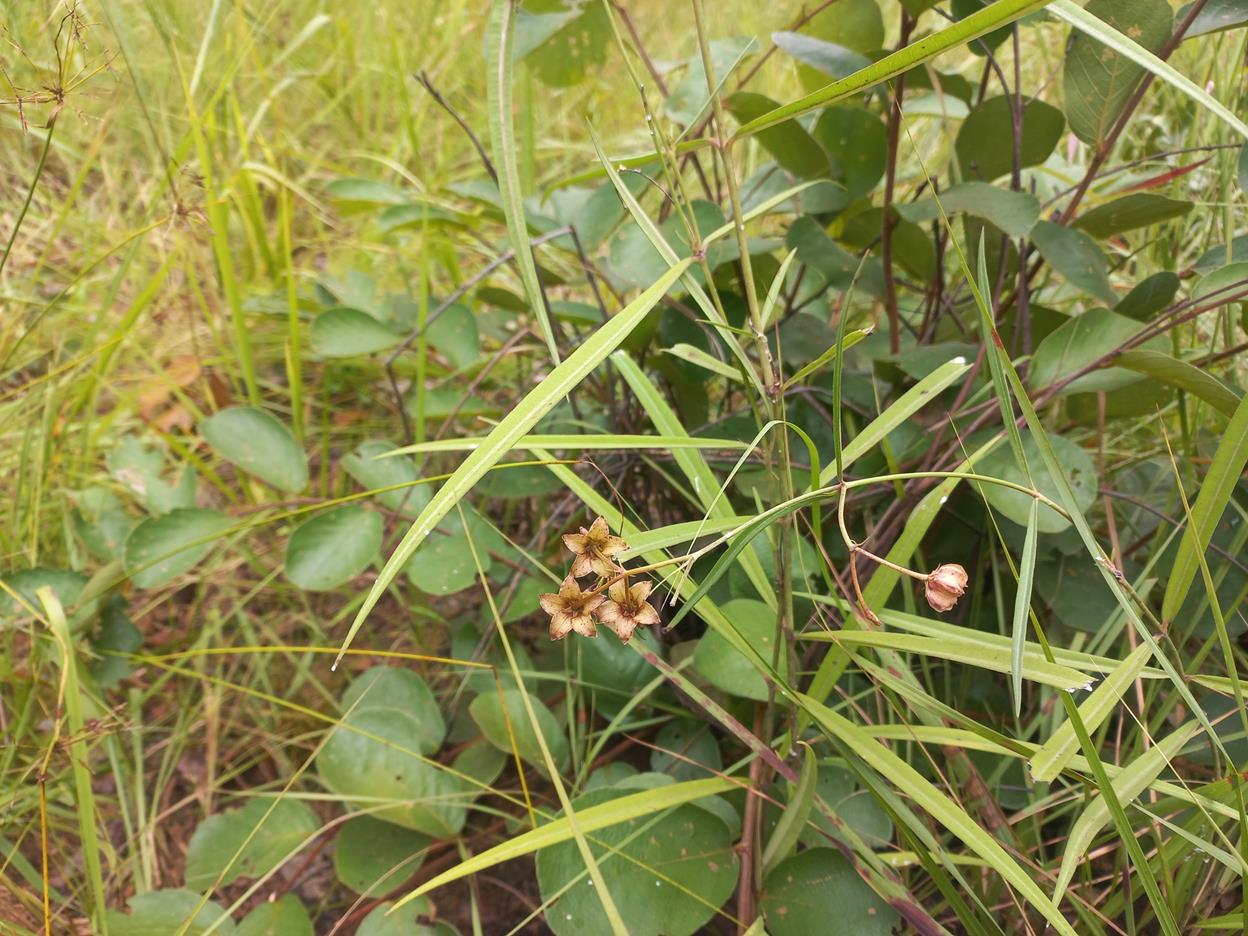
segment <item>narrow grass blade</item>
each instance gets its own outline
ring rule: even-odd
[[[677,343],[670,347],[663,349],[665,353],[736,382],[742,382],[741,374],[732,366],[701,349],[686,343]]]
[[[800,639],[824,642],[831,642],[854,647],[862,646],[890,649],[938,659],[944,659],[996,672],[1013,674],[1016,666],[1020,678],[1072,692],[1087,685],[1091,681],[1086,673],[1033,655],[1020,655],[1016,664],[1011,650],[970,638],[932,637],[886,631],[841,630],[837,631],[816,631],[805,635]]]
[[[1093,691],[1079,708],[1079,716],[1088,732],[1094,732],[1113,711],[1128,686],[1140,675],[1151,655],[1148,646],[1141,644],[1118,665]],[[1049,782],[1056,778],[1078,752],[1079,744],[1072,723],[1067,721],[1060,726],[1029,761],[1030,776],[1034,782]]]
[[[486,35],[488,114],[491,145],[498,172],[498,183],[509,235],[530,307],[535,316],[554,362],[559,363],[558,349],[533,256],[524,208],[518,168],[518,155],[512,118],[514,57],[513,53],[514,19],[518,7],[514,0],[495,0]]]
[[[1248,126],[1220,102],[1166,62],[1096,16],[1069,0],[1053,0],[1048,6],[1048,12],[1067,22],[1080,31],[1126,57],[1189,97],[1199,105],[1215,115],[1242,136],[1248,140]]]
[[[1000,844],[959,806],[911,766],[856,725],[812,698],[799,694],[798,701],[828,735],[838,740],[875,771],[885,777],[939,823],[985,861],[1059,932],[1065,936],[1076,936],[1076,932],[1045,893]]]
[[[513,450],[592,451],[642,450],[650,449],[671,450],[682,449],[742,451],[748,447],[739,440],[667,435],[571,434],[530,434],[516,441]],[[399,447],[379,457],[385,458],[407,454],[422,454],[467,451],[474,451],[488,441],[488,437],[467,437],[455,439],[446,439]]]
[[[787,272],[797,253],[797,249],[795,248],[786,255],[774,277],[761,311],[760,316],[762,327],[765,331],[770,326],[779,306],[779,298],[786,281]]]
[[[1039,501],[1033,498],[1030,505],[1028,524],[1020,564],[1012,627],[1011,666],[1011,685],[1015,718],[1020,717],[1022,694],[1023,662],[1030,611],[1030,602],[1033,586],[1036,562]]]
[[[1114,794],[1121,803],[1129,803],[1144,791],[1200,728],[1198,722],[1190,722],[1171,733],[1124,768],[1111,783]],[[1097,834],[1111,819],[1110,810],[1103,796],[1097,795],[1072,826],[1062,858],[1053,898],[1055,904],[1060,902],[1077,868]]]
[[[762,861],[764,878],[781,861],[787,856],[796,844],[813,805],[818,773],[817,757],[810,745],[804,745],[803,765],[796,785],[792,785],[787,804],[771,835],[763,852]]]
[[[496,463],[625,339],[689,266],[689,259],[680,262],[594,333],[532,390],[496,427],[481,446],[472,452],[426,505],[387,561],[356,615],[342,645],[346,649],[373,608],[407,561],[438,523],[489,469]]]
[[[941,31],[918,40],[843,79],[833,82],[792,103],[779,107],[748,122],[739,128],[733,139],[744,138],[786,121],[852,96],[891,79],[921,64],[950,49],[963,45],[1046,6],[1050,0],[998,0],[954,23]]]
[[[622,797],[577,811],[576,818],[582,832],[586,834],[733,789],[736,785],[730,779],[710,778],[671,784]],[[573,837],[571,825],[566,815],[532,830],[513,837],[492,848],[471,857],[425,882],[403,897],[404,901],[411,900],[449,883],[496,866],[502,863],[569,840]]]
[[[938,367],[915,384],[844,446],[842,456],[843,470],[872,450],[895,429],[906,421],[967,371],[969,366],[963,358],[957,357]],[[837,466],[835,462],[826,466],[821,474],[820,484],[827,485],[837,481]]]
[[[1173,621],[1184,601],[1199,566],[1198,551],[1202,553],[1208,546],[1214,531],[1248,462],[1248,397],[1238,405],[1222,436],[1191,512],[1191,518],[1181,539],[1162,603],[1162,621]]]

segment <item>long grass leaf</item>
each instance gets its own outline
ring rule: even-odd
[[[1015,718],[1020,715],[1022,696],[1023,662],[1036,562],[1039,501],[1033,498],[1030,504],[1028,523],[1020,563],[1012,626],[1011,657],[1011,684]]]
[[[682,274],[691,261],[686,259],[671,268],[657,281],[595,332],[536,386],[496,427],[481,446],[472,452],[425,506],[387,561],[356,615],[342,645],[345,651],[368,615],[410,557],[441,520],[498,461],[625,339]]]

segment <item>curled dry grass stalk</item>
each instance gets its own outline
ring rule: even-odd
[[[352,16],[306,3],[49,3],[0,6],[0,238],[0,553],[0,928],[6,933],[758,933],[1243,932],[1247,918],[1245,770],[1245,376],[1244,59],[1248,6],[1233,1],[835,0],[820,3],[655,5],[612,0],[377,5]]]

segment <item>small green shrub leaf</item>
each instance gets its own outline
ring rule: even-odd
[[[157,588],[192,570],[212,549],[216,540],[231,524],[229,518],[219,512],[196,508],[178,508],[162,516],[150,518],[137,525],[127,538],[125,546],[125,567],[135,585],[141,588]]]
[[[186,887],[201,891],[227,885],[240,878],[254,879],[266,875],[281,864],[290,854],[319,829],[319,820],[307,805],[298,800],[258,798],[248,801],[244,806],[210,816],[199,824],[192,836],[187,850]]]
[[[300,588],[311,591],[329,591],[346,583],[366,569],[380,550],[383,532],[383,522],[380,514],[357,506],[346,506],[322,513],[303,523],[293,531],[287,543],[285,559],[285,572],[288,579]]]
[[[488,741],[500,750],[517,753],[521,759],[544,771],[545,763],[539,742],[523,701],[523,689],[503,689],[501,699],[497,691],[481,693],[469,706],[469,713]],[[530,695],[533,710],[540,730],[556,767],[561,770],[565,769],[570,754],[567,739],[555,716],[545,704]]]
[[[1049,439],[1059,459],[1080,510],[1086,512],[1095,500],[1097,488],[1097,473],[1091,457],[1084,449],[1064,436],[1054,436]],[[1008,519],[1024,528],[1028,525],[1033,497],[1022,492],[994,484],[984,484],[979,486],[990,504]],[[977,465],[977,472],[1022,485],[1029,483],[1009,447],[1001,447],[983,457]],[[1030,433],[1022,436],[1022,446],[1036,488],[1047,497],[1060,503],[1058,486],[1040,457],[1040,449]],[[1049,534],[1059,533],[1070,527],[1070,521],[1049,507],[1042,505],[1036,518],[1037,531]]]
[[[831,936],[888,936],[899,921],[899,915],[866,884],[844,856],[833,848],[811,848],[787,859],[766,876],[760,902],[771,936],[804,936],[815,932]]]
[[[983,100],[968,115],[957,135],[955,149],[965,179],[990,182],[1011,172],[1013,167],[1013,124],[1010,99],[1005,94]],[[1065,126],[1065,119],[1060,110],[1034,97],[1025,103],[1023,114],[1020,169],[1043,163],[1054,150]]]
[[[213,901],[206,901],[201,908],[201,895],[185,889],[163,889],[136,895],[129,900],[129,914],[123,914],[115,910],[108,911],[107,919],[109,936],[169,936],[174,933],[182,933],[186,936],[204,936],[211,931],[216,936],[237,936],[237,928],[221,906]]]
[[[288,894],[275,901],[266,901],[251,911],[237,927],[237,936],[314,936],[313,924],[303,903],[293,894]]]
[[[1098,240],[1103,240],[1120,233],[1182,217],[1191,211],[1195,206],[1191,201],[1173,199],[1156,193],[1140,192],[1123,196],[1089,210],[1078,217],[1071,226],[1085,231]]]
[[[240,469],[285,492],[297,493],[308,485],[308,471],[306,457],[289,428],[265,410],[253,407],[234,407],[221,411],[200,425],[201,435],[219,455]]]
[[[723,636],[715,631],[709,631],[700,640],[694,654],[694,664],[700,673],[716,687],[730,694],[765,702],[768,697],[768,686],[763,676],[749,658],[745,657]],[[752,645],[765,660],[772,660],[776,633],[775,612],[759,601],[748,599],[735,599],[720,606],[724,616],[736,630],[744,641]],[[786,671],[785,654],[780,653],[780,672]]]
[[[322,313],[313,321],[308,337],[310,347],[317,355],[327,358],[346,358],[377,353],[397,346],[404,337],[366,312],[352,308],[335,308]]]
[[[344,822],[335,840],[333,862],[338,881],[357,893],[372,896],[385,895],[406,883],[423,863],[423,853],[432,839],[418,832],[376,819],[370,815],[361,815]]]

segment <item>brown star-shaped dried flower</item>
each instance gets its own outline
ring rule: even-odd
[[[657,624],[661,621],[658,612],[647,600],[652,588],[652,582],[641,581],[631,586],[622,578],[609,586],[609,598],[598,610],[598,620],[614,631],[623,643],[627,643],[637,627]]]
[[[558,593],[542,594],[539,599],[541,606],[550,616],[550,635],[552,640],[560,640],[572,631],[587,637],[596,637],[596,629],[593,614],[605,600],[601,594],[583,592],[571,573],[562,583]]]
[[[563,534],[563,540],[568,549],[576,555],[571,570],[571,576],[578,578],[594,573],[606,578],[617,570],[612,557],[629,548],[625,540],[610,533],[606,520],[602,517],[597,517],[588,529],[581,527],[579,534]]]

